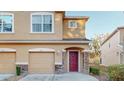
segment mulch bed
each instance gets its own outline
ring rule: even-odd
[[[100,70],[100,75],[95,75],[91,73],[89,74],[96,78],[100,81],[109,81],[109,79],[107,75],[108,72],[106,71],[108,70],[106,66],[102,65],[92,64],[89,65],[92,67],[98,67]]]
[[[101,76],[90,74],[91,75],[100,81],[108,81],[108,77],[104,75],[99,75]]]

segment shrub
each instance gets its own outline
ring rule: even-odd
[[[21,73],[21,69],[18,65],[16,68],[16,74],[18,77]]]
[[[105,65],[101,65],[99,66],[100,70],[100,75],[104,75],[108,76],[108,67],[104,66]]]
[[[96,67],[90,67],[90,68],[89,72],[95,75],[99,75],[100,73],[100,69]]]
[[[114,66],[109,66],[108,68],[108,72],[109,80],[120,81],[124,80],[124,65],[112,65]]]

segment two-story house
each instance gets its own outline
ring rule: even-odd
[[[124,27],[119,27],[109,35],[104,41],[101,46],[101,60],[102,58],[101,63],[106,66],[118,64],[124,64]]]
[[[39,12],[33,11],[9,11],[7,12],[0,12],[0,73],[16,73],[16,66],[20,66],[22,71],[27,71],[30,73],[55,73],[55,70],[56,72],[58,66],[61,67],[62,71],[65,72],[84,72],[88,71],[88,54],[87,50],[89,47],[89,41],[90,40],[86,39],[85,32],[85,25],[88,20],[88,17],[84,16],[77,17],[69,16],[71,17],[65,16],[65,12],[61,11],[42,12],[38,11]]]

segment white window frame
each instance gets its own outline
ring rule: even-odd
[[[9,17],[11,14],[12,18],[12,32],[2,32],[4,31],[0,32],[0,34],[5,33],[14,33],[14,14],[12,13],[0,13],[0,16],[8,15]]]
[[[39,12],[37,13],[33,13],[32,12],[30,21],[31,25],[31,32],[29,33],[44,33],[49,34],[54,33],[54,14],[53,13],[43,12]],[[32,25],[32,16],[34,15],[42,15],[40,16],[45,15],[51,15],[52,17],[52,31],[51,32],[47,32],[41,31],[43,32],[33,32]]]
[[[77,28],[77,22],[73,20],[69,20],[68,25],[69,28]],[[71,22],[75,22],[75,26],[73,27],[71,26]]]

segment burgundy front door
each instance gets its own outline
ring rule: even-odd
[[[70,51],[69,54],[69,71],[72,72],[78,72],[78,52],[76,51]]]

